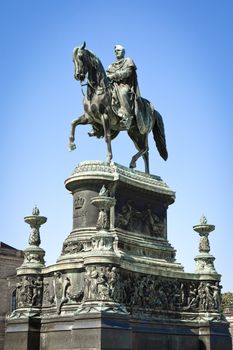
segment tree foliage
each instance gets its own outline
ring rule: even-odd
[[[229,292],[225,292],[227,293],[223,293],[222,296],[222,305],[223,309],[227,307],[233,307],[233,293]]]

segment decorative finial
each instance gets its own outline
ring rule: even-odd
[[[40,214],[40,212],[37,206],[35,204],[35,206],[32,211],[32,215],[39,216]]]
[[[41,241],[40,236],[40,228],[47,220],[47,218],[43,216],[40,216],[40,212],[37,206],[35,205],[32,211],[32,215],[26,216],[24,219],[25,223],[26,223],[31,226],[31,231],[29,237],[28,244],[29,242],[29,247],[24,250],[24,261],[22,267],[22,268],[27,267],[32,267],[36,269],[41,269],[45,264],[44,258],[45,252],[40,246]]]
[[[197,225],[193,226],[194,231],[198,232],[199,234],[200,239],[199,244],[199,254],[195,257],[196,265],[196,273],[205,274],[203,273],[212,274],[217,274],[217,273],[214,266],[214,262],[215,258],[210,254],[210,250],[209,237],[210,232],[214,231],[215,227],[215,226],[207,223],[207,218],[203,214],[200,219],[200,223]]]
[[[109,197],[109,190],[103,185],[99,192],[99,196],[104,196]]]
[[[205,217],[203,213],[200,219],[200,224],[202,225],[206,225],[207,224],[207,220],[206,215]]]

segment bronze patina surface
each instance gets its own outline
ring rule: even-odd
[[[117,61],[109,66],[106,73],[101,62],[95,54],[85,48],[85,43],[80,47],[75,48],[73,54],[73,59],[75,67],[75,71],[74,78],[82,82],[87,78],[87,91],[83,99],[84,114],[72,122],[69,143],[69,149],[73,151],[76,147],[74,142],[75,138],[75,128],[79,125],[91,124],[93,128],[90,132],[88,136],[104,137],[107,144],[107,160],[110,161],[113,157],[111,145],[111,140],[118,135],[120,131],[127,130],[129,136],[132,140],[138,152],[132,157],[129,167],[136,168],[136,162],[142,155],[145,165],[145,172],[149,174],[149,157],[148,136],[151,130],[159,153],[162,158],[166,160],[168,156],[166,145],[165,132],[162,116],[155,110],[151,102],[140,96],[137,80],[136,66],[131,58],[125,58],[125,49],[120,45],[115,45],[115,52]]]

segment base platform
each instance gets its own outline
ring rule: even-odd
[[[61,253],[56,264],[45,267],[41,248],[35,246],[31,249],[26,249],[27,255],[23,264],[18,270],[17,308],[8,321],[4,350],[143,350],[231,350],[231,339],[227,323],[221,312],[221,294],[220,277],[215,270],[213,263],[214,258],[208,254],[209,245],[207,237],[202,238],[202,248],[204,252],[196,258],[198,265],[197,273],[186,273],[175,257],[175,250],[168,241],[167,226],[167,208],[175,201],[175,194],[159,177],[132,170],[116,164],[97,161],[82,162],[65,182],[65,186],[73,194],[73,229],[64,242]],[[207,260],[210,267],[204,265]],[[203,224],[200,229],[208,226]]]

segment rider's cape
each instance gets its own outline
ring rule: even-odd
[[[151,106],[150,102],[141,97],[139,86],[137,78],[137,71],[136,73],[137,68],[133,60],[129,59],[128,64],[129,64],[134,67],[134,73],[132,77],[132,85],[134,93],[134,111],[137,125],[140,133],[143,134],[148,133],[150,123],[149,119],[149,115],[152,115],[154,109],[150,110],[148,110],[154,107],[152,106]]]
[[[133,67],[134,74],[131,75],[127,83],[131,86],[134,97],[134,102],[133,100],[134,108],[134,112],[138,128],[140,133],[144,134],[148,132],[150,123],[149,121],[149,117],[153,112],[151,104],[141,97],[137,78],[137,74],[136,72],[137,68],[134,62],[131,58],[125,58],[112,64],[107,68],[107,73],[115,73],[120,70],[122,76],[122,74],[129,67]],[[116,93],[117,98],[119,99],[118,84],[114,84],[114,88]]]
[[[150,102],[140,96],[136,96],[135,99],[135,106],[134,111],[135,109],[135,115],[138,128],[141,134],[145,134],[148,133],[150,126],[150,120],[149,115],[150,117],[153,113],[153,107]]]
[[[134,73],[132,79],[132,84],[135,98],[134,99],[134,111],[137,125],[140,133],[143,134],[148,133],[150,123],[149,119],[149,115],[153,114],[153,110],[148,110],[152,107],[150,103],[145,103],[146,101],[145,99],[141,97],[138,83],[136,70],[137,68],[132,59],[132,66],[134,66]]]
[[[148,107],[144,100],[141,96],[138,83],[136,68],[136,66],[135,66],[133,78],[133,87],[135,96],[134,101],[134,111],[138,129],[142,135],[147,133],[149,128],[149,122],[148,113],[147,109]]]

